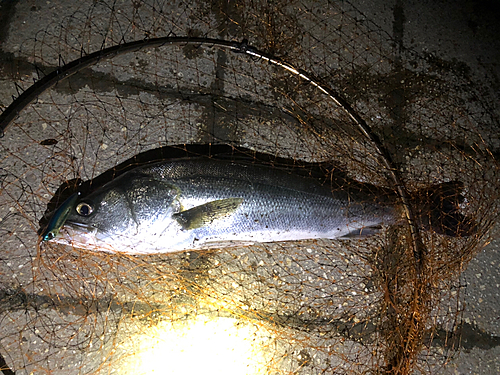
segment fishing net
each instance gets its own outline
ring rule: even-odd
[[[495,93],[477,85],[471,72],[403,47],[348,2],[234,2],[106,1],[82,2],[77,10],[62,4],[31,5],[19,2],[14,11],[18,15],[1,47],[12,56],[12,94],[19,99],[2,117],[4,130],[0,143],[0,232],[4,241],[0,258],[1,348],[3,373],[128,374],[217,372],[221,374],[399,374],[439,372],[459,347],[465,283],[460,274],[489,238],[497,210],[498,186],[499,119],[491,104],[498,100]],[[358,240],[315,240],[143,256],[92,252],[40,241],[38,233],[52,210],[82,182],[91,190],[104,174],[108,180],[145,160],[213,154],[220,144],[248,157],[266,154],[268,166],[287,158],[300,170],[313,163],[324,166],[325,178],[337,171],[354,180],[383,187],[399,198],[401,221],[378,234]],[[456,203],[469,235],[444,236],[415,219],[437,184],[458,181],[463,185]],[[37,18],[53,20],[29,38],[20,32],[22,22],[36,22]],[[410,198],[425,191],[422,201]]]

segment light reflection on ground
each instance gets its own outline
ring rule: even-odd
[[[271,335],[261,327],[257,325],[231,318],[210,318],[198,315],[196,318],[173,323],[169,321],[164,321],[130,338],[130,351],[121,365],[120,373],[127,372],[138,374],[198,374],[215,371],[220,375],[257,375],[266,373],[269,369],[266,357],[266,349],[273,341]]]

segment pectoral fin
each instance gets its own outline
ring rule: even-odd
[[[173,218],[186,230],[195,229],[211,224],[214,220],[228,217],[233,214],[243,201],[243,198],[228,198],[209,202],[178,213],[173,214]]]

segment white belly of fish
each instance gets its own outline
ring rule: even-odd
[[[64,227],[55,242],[93,251],[117,252],[132,254],[148,254],[251,245],[250,244],[325,238],[332,239],[342,237],[362,228],[378,224],[383,220],[348,220],[343,214],[331,216],[325,220],[306,217],[302,218],[303,222],[294,222],[298,218],[288,217],[280,217],[280,213],[274,213],[271,206],[264,216],[255,211],[254,203],[243,204],[230,216],[215,220],[208,225],[194,229],[186,229],[171,217],[153,218],[147,221],[143,221],[139,227],[124,230],[101,233],[97,231],[81,231],[76,228]],[[198,200],[189,204],[195,206],[204,203]]]

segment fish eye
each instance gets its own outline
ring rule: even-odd
[[[76,207],[76,210],[79,215],[84,216],[89,216],[93,211],[93,207],[89,204],[84,202],[80,202]]]

